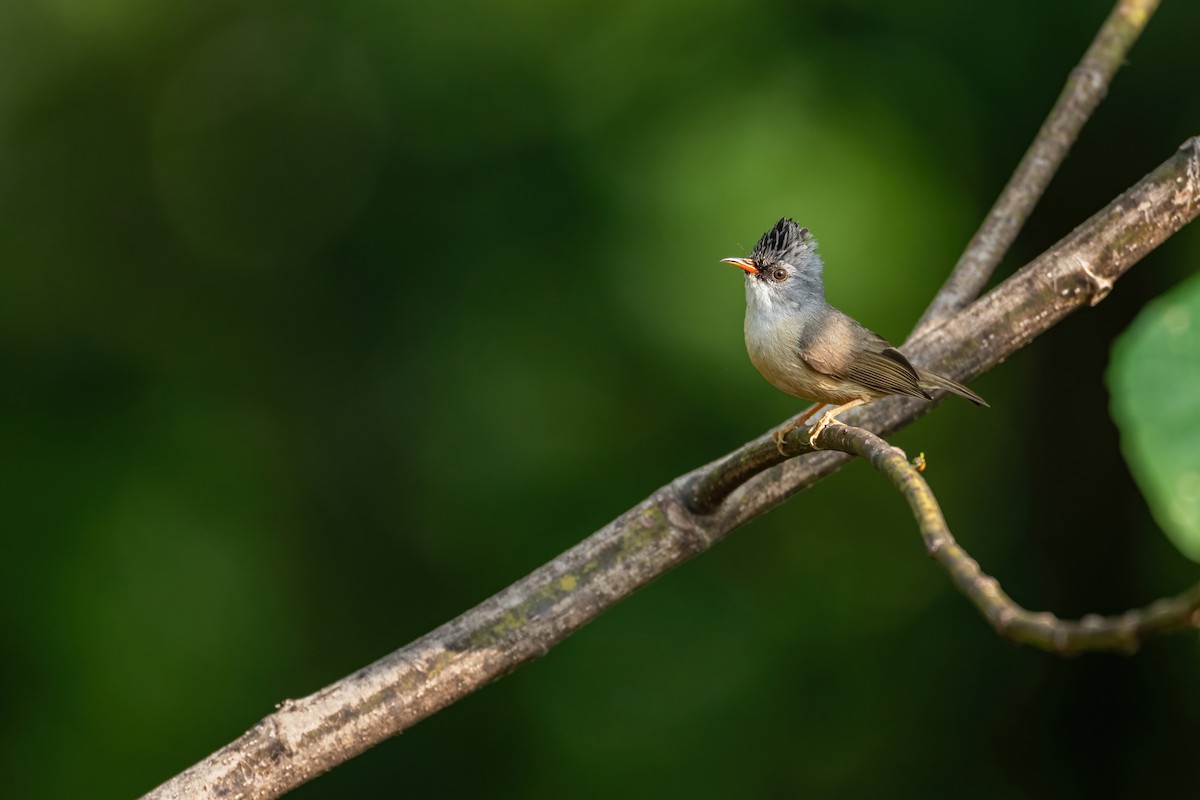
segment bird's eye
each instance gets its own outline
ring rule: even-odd
[[[787,271],[780,267],[778,267],[771,271],[771,277],[776,281],[783,281],[787,276]]]

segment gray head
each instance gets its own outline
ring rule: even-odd
[[[815,252],[818,245],[807,228],[800,228],[794,220],[784,218],[763,235],[749,257],[723,259],[724,263],[732,264],[746,271],[746,294],[748,306],[769,309],[781,305],[796,307],[824,301],[821,257]]]

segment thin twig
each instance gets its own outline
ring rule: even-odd
[[[1033,142],[951,273],[915,327],[914,337],[956,313],[976,298],[1008,250],[1052,179],[1084,125],[1106,94],[1112,78],[1161,0],[1119,0],[1078,65],[1071,72],[1064,88]]]
[[[1135,609],[1116,616],[1087,615],[1080,620],[1061,620],[1050,613],[1028,611],[1013,601],[1001,588],[997,580],[983,572],[978,563],[956,542],[947,525],[936,498],[925,480],[900,449],[864,430],[843,425],[827,429],[818,440],[822,445],[863,457],[888,478],[909,504],[931,558],[948,573],[955,587],[970,600],[998,633],[1019,644],[1028,644],[1059,655],[1071,655],[1089,651],[1134,653],[1146,639],[1167,634],[1200,628],[1200,583],[1176,597],[1160,599],[1143,609]]]
[[[284,703],[244,735],[145,796],[151,798],[274,798],[334,767],[540,655],[629,594],[725,537],[730,531],[828,473],[843,453],[820,453],[781,464],[769,434],[718,461],[676,479],[565,553],[486,601],[407,646],[308,697]],[[1057,245],[963,313],[913,343],[908,352],[914,361],[959,378],[982,372],[1040,334],[1072,310],[1103,299],[1121,274],[1200,211],[1200,139],[1191,139],[1176,155]],[[853,418],[891,430],[914,420],[927,406],[879,402]]]

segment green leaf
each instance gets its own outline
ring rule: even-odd
[[[1120,430],[1122,452],[1158,523],[1177,548],[1192,560],[1200,561],[1200,275],[1180,285],[1145,308],[1115,343],[1108,375],[1112,414]]]

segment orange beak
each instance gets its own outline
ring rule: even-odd
[[[759,270],[754,264],[752,260],[748,258],[728,258],[720,260],[724,263],[731,264],[751,274],[758,274]]]

